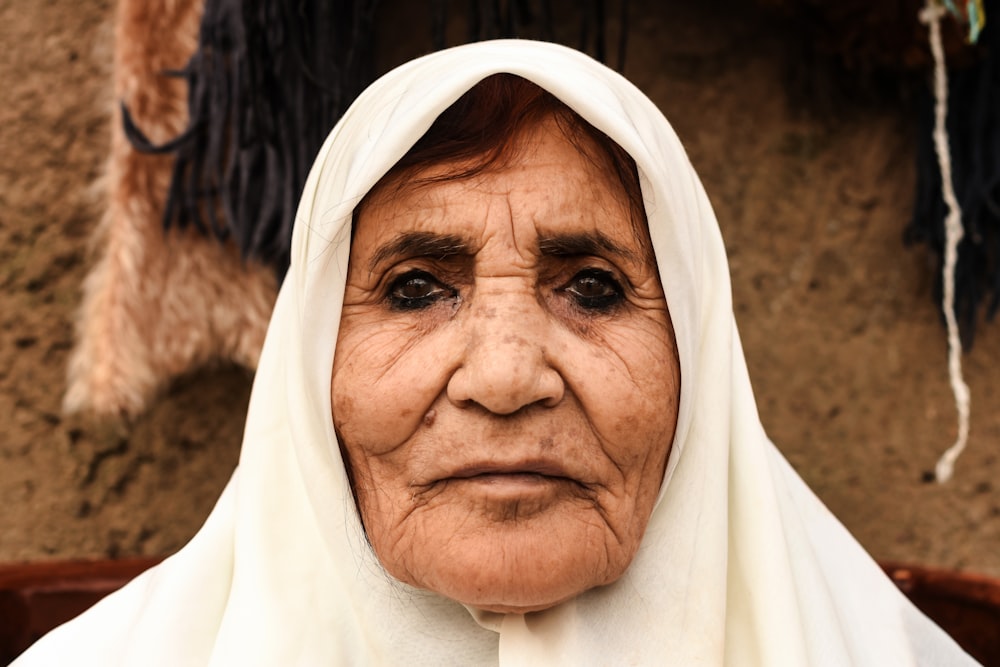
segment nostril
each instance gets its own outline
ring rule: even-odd
[[[488,365],[469,363],[457,369],[450,379],[447,388],[448,399],[455,405],[463,407],[475,404],[495,414],[502,415],[512,414],[528,406],[537,404],[552,408],[562,400],[565,390],[564,381],[559,372],[543,360],[527,363],[512,362]]]
[[[565,389],[565,383],[560,373],[550,366],[539,378],[539,385],[536,391],[537,394],[542,397],[540,400],[545,407],[554,407],[563,400]]]

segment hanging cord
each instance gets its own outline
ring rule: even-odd
[[[961,361],[961,345],[955,311],[955,268],[958,257],[958,245],[964,235],[961,210],[954,191],[948,138],[946,127],[948,85],[940,29],[940,20],[946,11],[933,0],[926,0],[925,6],[920,13],[920,20],[928,26],[931,46],[935,64],[934,79],[935,111],[935,124],[933,137],[942,179],[942,191],[948,210],[945,225],[946,236],[943,269],[943,301],[942,306],[946,320],[948,344],[948,367],[950,382],[958,414],[958,435],[956,441],[940,458],[935,468],[936,479],[940,484],[947,481],[952,477],[954,464],[966,447],[969,433],[970,395],[968,386],[963,379]]]

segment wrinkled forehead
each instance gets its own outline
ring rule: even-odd
[[[517,252],[507,260],[534,262],[561,257],[602,257],[620,268],[633,280],[656,281],[655,262],[644,217],[635,207],[622,183],[605,161],[598,160],[574,143],[553,123],[544,120],[512,139],[522,145],[504,162],[474,173],[466,161],[412,167],[381,180],[355,211],[351,243],[351,271],[373,270],[391,259],[422,257],[453,261],[476,259],[484,246],[495,248],[510,246]],[[633,168],[633,188],[638,195],[639,187]]]
[[[352,245],[360,225],[373,216],[364,214],[375,206],[382,221],[411,217],[422,210],[428,231],[433,231],[434,212],[444,214],[453,202],[465,200],[466,191],[494,184],[519,190],[503,193],[511,206],[528,203],[549,235],[560,233],[559,224],[573,228],[591,222],[594,231],[608,236],[630,236],[629,244],[638,249],[643,261],[654,262],[635,162],[616,144],[573,113],[572,122],[550,110],[527,123],[488,136],[477,126],[492,121],[488,117],[463,131],[473,130],[475,140],[456,142],[453,135],[434,131],[440,121],[367,192],[353,214]],[[582,207],[592,208],[581,221],[574,211]],[[627,229],[619,229],[623,220],[627,222]],[[454,104],[445,114],[455,110]]]

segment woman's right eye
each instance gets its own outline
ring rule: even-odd
[[[402,275],[393,281],[389,288],[388,299],[392,308],[396,310],[415,310],[428,307],[445,298],[454,298],[457,294],[455,290],[442,284],[430,274],[424,271],[411,271]]]

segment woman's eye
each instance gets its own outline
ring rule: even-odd
[[[563,289],[571,295],[580,307],[590,310],[607,311],[623,301],[623,290],[620,284],[610,272],[598,269],[586,269],[576,274],[572,279]]]
[[[414,310],[428,307],[441,299],[456,296],[455,290],[441,284],[429,273],[422,271],[411,271],[399,277],[391,284],[388,296],[391,307],[398,310]]]

